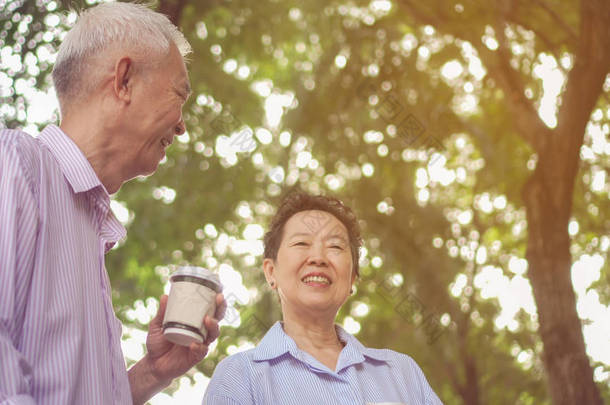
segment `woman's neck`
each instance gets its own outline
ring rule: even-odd
[[[286,334],[294,340],[298,348],[308,353],[332,370],[334,370],[340,353],[344,345],[340,340],[334,325],[334,317],[325,319],[317,318],[315,320],[309,317],[294,316],[294,314],[284,313],[283,318],[283,328]]]

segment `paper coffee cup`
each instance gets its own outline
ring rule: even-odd
[[[214,316],[216,309],[216,294],[223,290],[218,275],[205,268],[192,266],[179,267],[170,277],[171,287],[163,324],[164,337],[172,342],[180,345],[187,346],[194,342],[202,343],[207,338],[207,331],[203,323],[204,315]]]

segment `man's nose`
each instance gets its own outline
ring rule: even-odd
[[[182,117],[182,115],[179,122],[176,126],[175,129],[176,136],[177,134],[178,136],[184,134],[186,131],[186,129],[184,121]]]

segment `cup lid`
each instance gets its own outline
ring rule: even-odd
[[[196,277],[205,280],[207,280],[217,285],[221,290],[222,286],[219,276],[215,273],[205,268],[196,266],[180,266],[170,275],[170,279],[172,282],[174,278],[178,276],[185,276]]]

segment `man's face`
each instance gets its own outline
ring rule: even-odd
[[[131,149],[128,153],[129,157],[135,166],[133,170],[136,175],[151,175],[156,169],[159,162],[165,155],[165,150],[173,141],[174,136],[183,134],[186,130],[182,115],[182,108],[191,92],[187,71],[182,57],[176,47],[172,45],[170,53],[160,62],[159,66],[149,67],[150,71],[140,72],[141,78],[138,85],[134,87],[133,101],[129,117],[130,122],[125,145]]]

